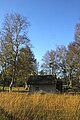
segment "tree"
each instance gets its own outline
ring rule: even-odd
[[[80,71],[80,24],[79,22],[76,26],[75,39],[75,45],[77,56],[77,66],[79,69],[79,73]]]
[[[66,59],[67,61],[66,55],[67,57],[67,48],[64,46],[58,46],[56,50],[56,57],[57,69],[57,73],[59,77],[62,77],[66,79],[67,77],[67,63]]]
[[[18,69],[17,75],[17,79],[19,79],[20,81],[20,79],[24,81],[26,85],[26,81],[27,82],[29,76],[32,75],[36,74],[35,68],[36,60],[33,53],[30,48],[31,47],[27,46],[26,47],[21,49],[18,57],[17,66],[17,71]]]
[[[21,48],[26,46],[27,44],[27,47],[30,43],[30,42],[27,35],[27,29],[29,24],[26,18],[20,15],[20,14],[15,13],[13,14],[7,14],[5,17],[5,18],[2,29],[0,33],[0,39],[2,48],[1,55],[2,53],[2,58],[0,59],[4,60],[2,62],[3,64],[5,60],[6,63],[7,63],[8,60],[9,64],[9,65],[7,64],[8,66],[6,67],[12,68],[12,73],[11,71],[12,76],[12,80],[10,85],[10,89],[12,89],[12,87],[13,83],[16,78],[17,72],[17,62],[20,50],[21,50]]]
[[[68,47],[67,60],[68,67],[69,75],[69,79],[72,80],[75,75],[76,71],[76,63],[77,63],[76,59],[76,55],[75,42],[73,42],[69,44]]]
[[[43,59],[43,64],[41,65],[43,73],[46,74],[55,74],[56,68],[55,69],[56,63],[56,59],[55,58],[56,54],[55,51],[51,50],[52,51],[47,51],[43,57],[42,61]]]
[[[68,48],[67,57],[66,55],[68,68],[68,73],[70,81],[75,80],[76,80],[76,83],[79,78],[80,72],[80,24],[78,24],[76,25],[75,36],[75,40],[73,42],[69,43]]]
[[[52,51],[47,51],[45,55],[43,57],[43,61],[42,68],[43,66],[43,71],[47,71],[47,74],[51,74],[51,73],[57,76],[58,77],[65,77],[66,79],[67,75],[67,64],[66,60],[67,50],[65,46],[58,46],[56,50],[57,51],[50,50]]]
[[[70,78],[71,79],[75,78],[78,79],[80,74],[80,24],[78,24],[76,25],[75,36],[75,40],[71,43],[68,45],[68,51],[67,60],[69,68]]]

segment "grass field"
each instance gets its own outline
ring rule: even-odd
[[[15,93],[16,92],[12,93],[8,93],[4,92],[6,93],[0,93],[0,107],[3,111],[3,117],[7,118],[5,119],[0,119],[1,120],[80,120],[80,96],[76,95],[72,96],[73,95],[65,95],[49,94],[42,95],[40,94],[35,94],[29,95],[26,93],[17,93],[19,92]]]
[[[15,92],[26,92],[25,88],[23,87],[12,87],[12,91]],[[4,91],[9,91],[9,87],[4,87]],[[0,87],[0,91],[3,91],[3,87],[1,85]]]

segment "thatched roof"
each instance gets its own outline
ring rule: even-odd
[[[27,83],[29,85],[48,85],[55,84],[56,79],[55,78],[54,76],[50,75],[37,75],[33,76],[30,76]]]

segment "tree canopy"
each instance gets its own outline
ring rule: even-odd
[[[75,33],[75,38],[73,42],[69,43],[70,44],[66,47],[62,45],[61,46],[57,46],[56,50],[51,50],[50,52],[50,50],[45,53],[42,60],[43,61],[42,66],[42,70],[44,74],[50,74],[49,73],[49,72],[52,67],[53,73],[54,75],[56,72],[57,77],[59,77],[63,78],[67,80],[74,80],[79,81],[80,77],[80,26],[79,22],[76,26]],[[51,67],[50,65],[51,63]],[[46,73],[45,72],[46,70]]]
[[[28,34],[28,29],[29,23],[26,18],[17,13],[13,13],[15,14],[7,14],[5,17],[2,28],[0,32],[0,46],[1,44],[0,51],[0,63],[1,67],[0,67],[3,73],[4,72],[7,78],[7,76],[8,76],[12,78],[12,82],[11,82],[12,84],[15,80],[19,80],[21,75],[22,80],[27,80],[27,78],[30,74],[34,74],[35,68],[34,70],[34,65],[36,62],[36,60],[32,51],[31,46],[30,40],[29,40],[28,36],[27,32]]]

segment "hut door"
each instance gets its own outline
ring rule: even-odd
[[[62,81],[57,81],[56,85],[56,89],[60,92],[62,93],[62,85],[63,87]]]
[[[35,91],[39,91],[39,87],[35,87]]]

